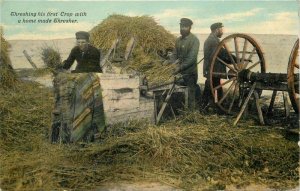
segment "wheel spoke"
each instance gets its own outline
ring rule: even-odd
[[[246,52],[248,43],[247,39],[245,39],[243,49],[242,57],[242,61],[240,62],[244,63]],[[244,66],[244,68],[245,68],[245,67]]]
[[[234,80],[236,80],[236,77],[235,77],[233,78],[232,78],[221,84],[213,88],[214,91],[229,83]]]
[[[246,68],[250,70],[255,67],[259,64],[261,63],[261,61],[257,61],[257,62],[248,68]]]
[[[233,67],[228,64],[220,58],[218,56],[217,59],[219,61],[230,69],[236,72],[238,71]]]
[[[239,64],[240,63],[239,52],[238,42],[237,37],[234,37],[235,50],[236,58],[236,63]]]
[[[235,67],[238,71],[238,68],[235,61],[234,60],[231,53],[230,52],[230,51],[224,42],[224,45],[223,45],[226,51],[229,56],[232,63]]]
[[[230,86],[225,94],[221,99],[221,100],[217,102],[217,104],[221,104],[229,94],[230,91],[237,82],[235,80]]]
[[[248,60],[251,60],[253,56],[256,51],[256,47],[253,47],[253,49],[251,53],[248,58]]]
[[[256,51],[256,47],[254,47],[248,58],[245,62],[244,68],[247,68],[248,64],[252,58],[254,54]]]
[[[235,86],[233,94],[233,97],[231,102],[230,105],[228,112],[229,114],[231,111],[235,100],[236,94],[236,92],[239,85],[239,83],[236,83]]]

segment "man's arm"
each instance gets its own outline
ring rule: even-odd
[[[70,69],[70,68],[74,62],[75,60],[75,49],[74,47],[71,51],[71,53],[70,53],[68,58],[64,61],[63,62],[63,69],[67,69],[66,70]]]
[[[203,73],[204,77],[206,77],[208,73],[210,68],[211,56],[212,52],[213,52],[211,44],[209,40],[206,40],[204,44],[204,58],[203,69]]]
[[[233,64],[229,54],[228,53],[225,49],[225,48],[222,47],[220,51],[218,57],[219,55],[220,59],[222,59],[224,62]],[[236,57],[234,54],[231,54],[232,57],[235,63],[237,62]]]

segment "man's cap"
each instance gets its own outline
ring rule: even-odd
[[[222,23],[220,22],[219,22],[212,24],[210,27],[211,30],[213,31],[219,28],[220,28],[224,27]]]
[[[181,18],[180,23],[180,25],[187,26],[191,26],[193,24],[192,20],[191,20],[187,18]]]
[[[82,31],[78,31],[80,32],[76,32],[75,36],[76,34],[76,39],[84,39],[89,40],[89,36],[90,36],[88,32]]]

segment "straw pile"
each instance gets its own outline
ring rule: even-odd
[[[14,71],[11,65],[11,63],[8,52],[9,44],[5,39],[3,36],[3,28],[1,27],[0,26],[1,43],[1,47],[0,66],[0,86],[3,88],[10,88],[14,87],[17,81],[16,73]]]
[[[131,122],[110,127],[103,139],[96,143],[83,145],[68,145],[50,144],[47,135],[51,120],[51,111],[53,99],[50,89],[38,89],[36,85],[24,83],[19,91],[0,91],[0,146],[1,150],[0,161],[0,187],[4,190],[59,190],[68,189],[83,190],[94,189],[105,182],[124,181],[157,181],[173,185],[187,190],[208,189],[212,190],[223,189],[228,185],[244,186],[253,183],[279,188],[289,188],[297,186],[299,178],[298,170],[299,156],[297,141],[287,139],[284,132],[273,127],[256,127],[254,121],[241,121],[238,128],[231,127],[232,120],[225,116],[205,116],[198,113],[187,113],[175,121],[171,121],[161,126],[157,127],[140,122]]]
[[[174,67],[173,65],[166,66],[162,66],[163,59],[156,53],[163,51],[170,47],[174,47],[175,41],[175,36],[168,32],[151,17],[147,16],[140,16],[132,17],[120,15],[111,15],[90,31],[91,37],[91,43],[102,50],[104,53],[108,51],[115,39],[122,39],[118,49],[120,56],[124,55],[127,43],[131,37],[135,38],[137,42],[129,62],[124,67],[136,70],[146,75],[147,78],[150,83],[161,83],[165,82],[171,78],[171,74]],[[102,54],[103,57],[106,54]]]

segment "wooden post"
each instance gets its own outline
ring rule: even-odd
[[[272,94],[272,96],[269,107],[268,108],[268,112],[267,113],[268,115],[272,113],[275,100],[277,92],[277,90],[274,90]]]
[[[256,82],[252,85],[252,86],[248,95],[243,105],[242,106],[241,110],[238,115],[236,119],[233,124],[233,126],[235,126],[239,120],[243,113],[250,99],[250,98],[254,91],[255,90]]]
[[[159,112],[157,116],[156,124],[158,124],[166,107],[170,98],[171,98],[171,96],[173,93],[175,89],[175,81],[171,88],[168,92],[168,93],[165,99]]]
[[[252,92],[254,93],[255,100],[258,113],[259,119],[261,124],[264,125],[264,123],[265,125],[264,120],[260,104],[259,103],[259,96],[257,92],[256,91]]]
[[[136,38],[132,37],[131,38],[128,42],[126,48],[124,57],[126,61],[127,60],[128,60],[135,46],[135,39]]]
[[[286,117],[289,117],[290,115],[290,104],[288,102],[287,96],[286,96],[284,91],[282,91],[284,104],[285,114]]]
[[[33,62],[31,58],[28,54],[26,50],[23,50],[23,53],[27,59],[34,69],[37,69],[37,67],[35,63]]]
[[[189,96],[189,90],[187,86],[184,91],[185,101],[185,105],[184,107],[187,111],[189,104],[189,98],[188,100]]]

